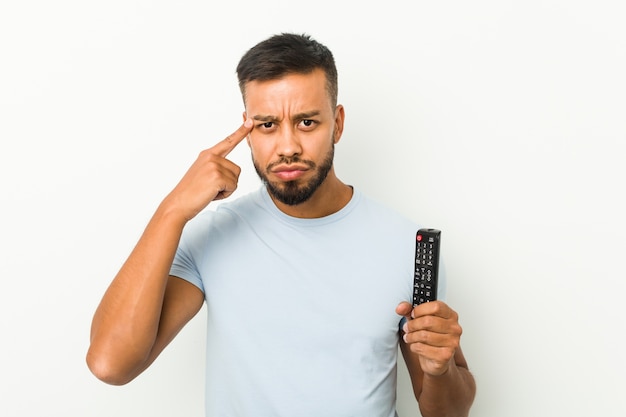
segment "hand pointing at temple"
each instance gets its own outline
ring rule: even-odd
[[[248,119],[233,133],[212,147],[201,151],[198,157],[177,185],[162,203],[170,209],[180,212],[186,221],[194,217],[212,201],[223,199],[229,196],[236,190],[239,176],[241,170],[239,166],[226,158],[231,151],[249,134],[253,126],[252,120]]]

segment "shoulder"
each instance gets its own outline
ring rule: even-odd
[[[226,230],[239,224],[241,219],[249,217],[260,208],[260,200],[258,191],[254,191],[233,199],[220,202],[204,210],[186,224],[183,234],[184,239],[201,239],[209,234],[217,233],[221,230]]]
[[[257,189],[247,193],[237,197],[237,198],[226,200],[222,202],[219,202],[213,210],[218,215],[224,215],[240,213],[245,213],[257,209],[263,205],[262,189]]]
[[[396,209],[380,201],[357,190],[354,191],[356,196],[358,192],[359,204],[359,209],[362,214],[376,219],[378,223],[382,224],[387,227],[396,227],[414,229],[417,227],[417,223],[401,213]]]
[[[248,213],[256,211],[263,205],[260,190],[256,190],[240,196],[236,198],[214,203],[213,207],[206,209],[190,222],[203,224],[227,221],[240,216],[244,216]]]

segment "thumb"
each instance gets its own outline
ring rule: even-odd
[[[396,307],[395,312],[399,315],[407,317],[409,317],[413,308],[411,304],[409,302],[403,301]]]

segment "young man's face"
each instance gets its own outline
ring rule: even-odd
[[[291,74],[277,80],[248,82],[246,86],[246,116],[254,120],[254,127],[248,138],[248,143],[251,149],[254,165],[260,177],[266,184],[271,195],[282,203],[289,205],[296,205],[308,200],[323,183],[332,169],[334,150],[334,144],[338,142],[342,133],[344,112],[342,107],[332,108],[326,87],[326,78],[323,71],[317,70],[309,74]]]

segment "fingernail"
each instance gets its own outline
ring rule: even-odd
[[[407,335],[406,332],[403,336],[403,339],[405,343],[409,343],[407,341]]]
[[[405,323],[403,326],[402,330],[406,333],[408,333],[408,323]]]

